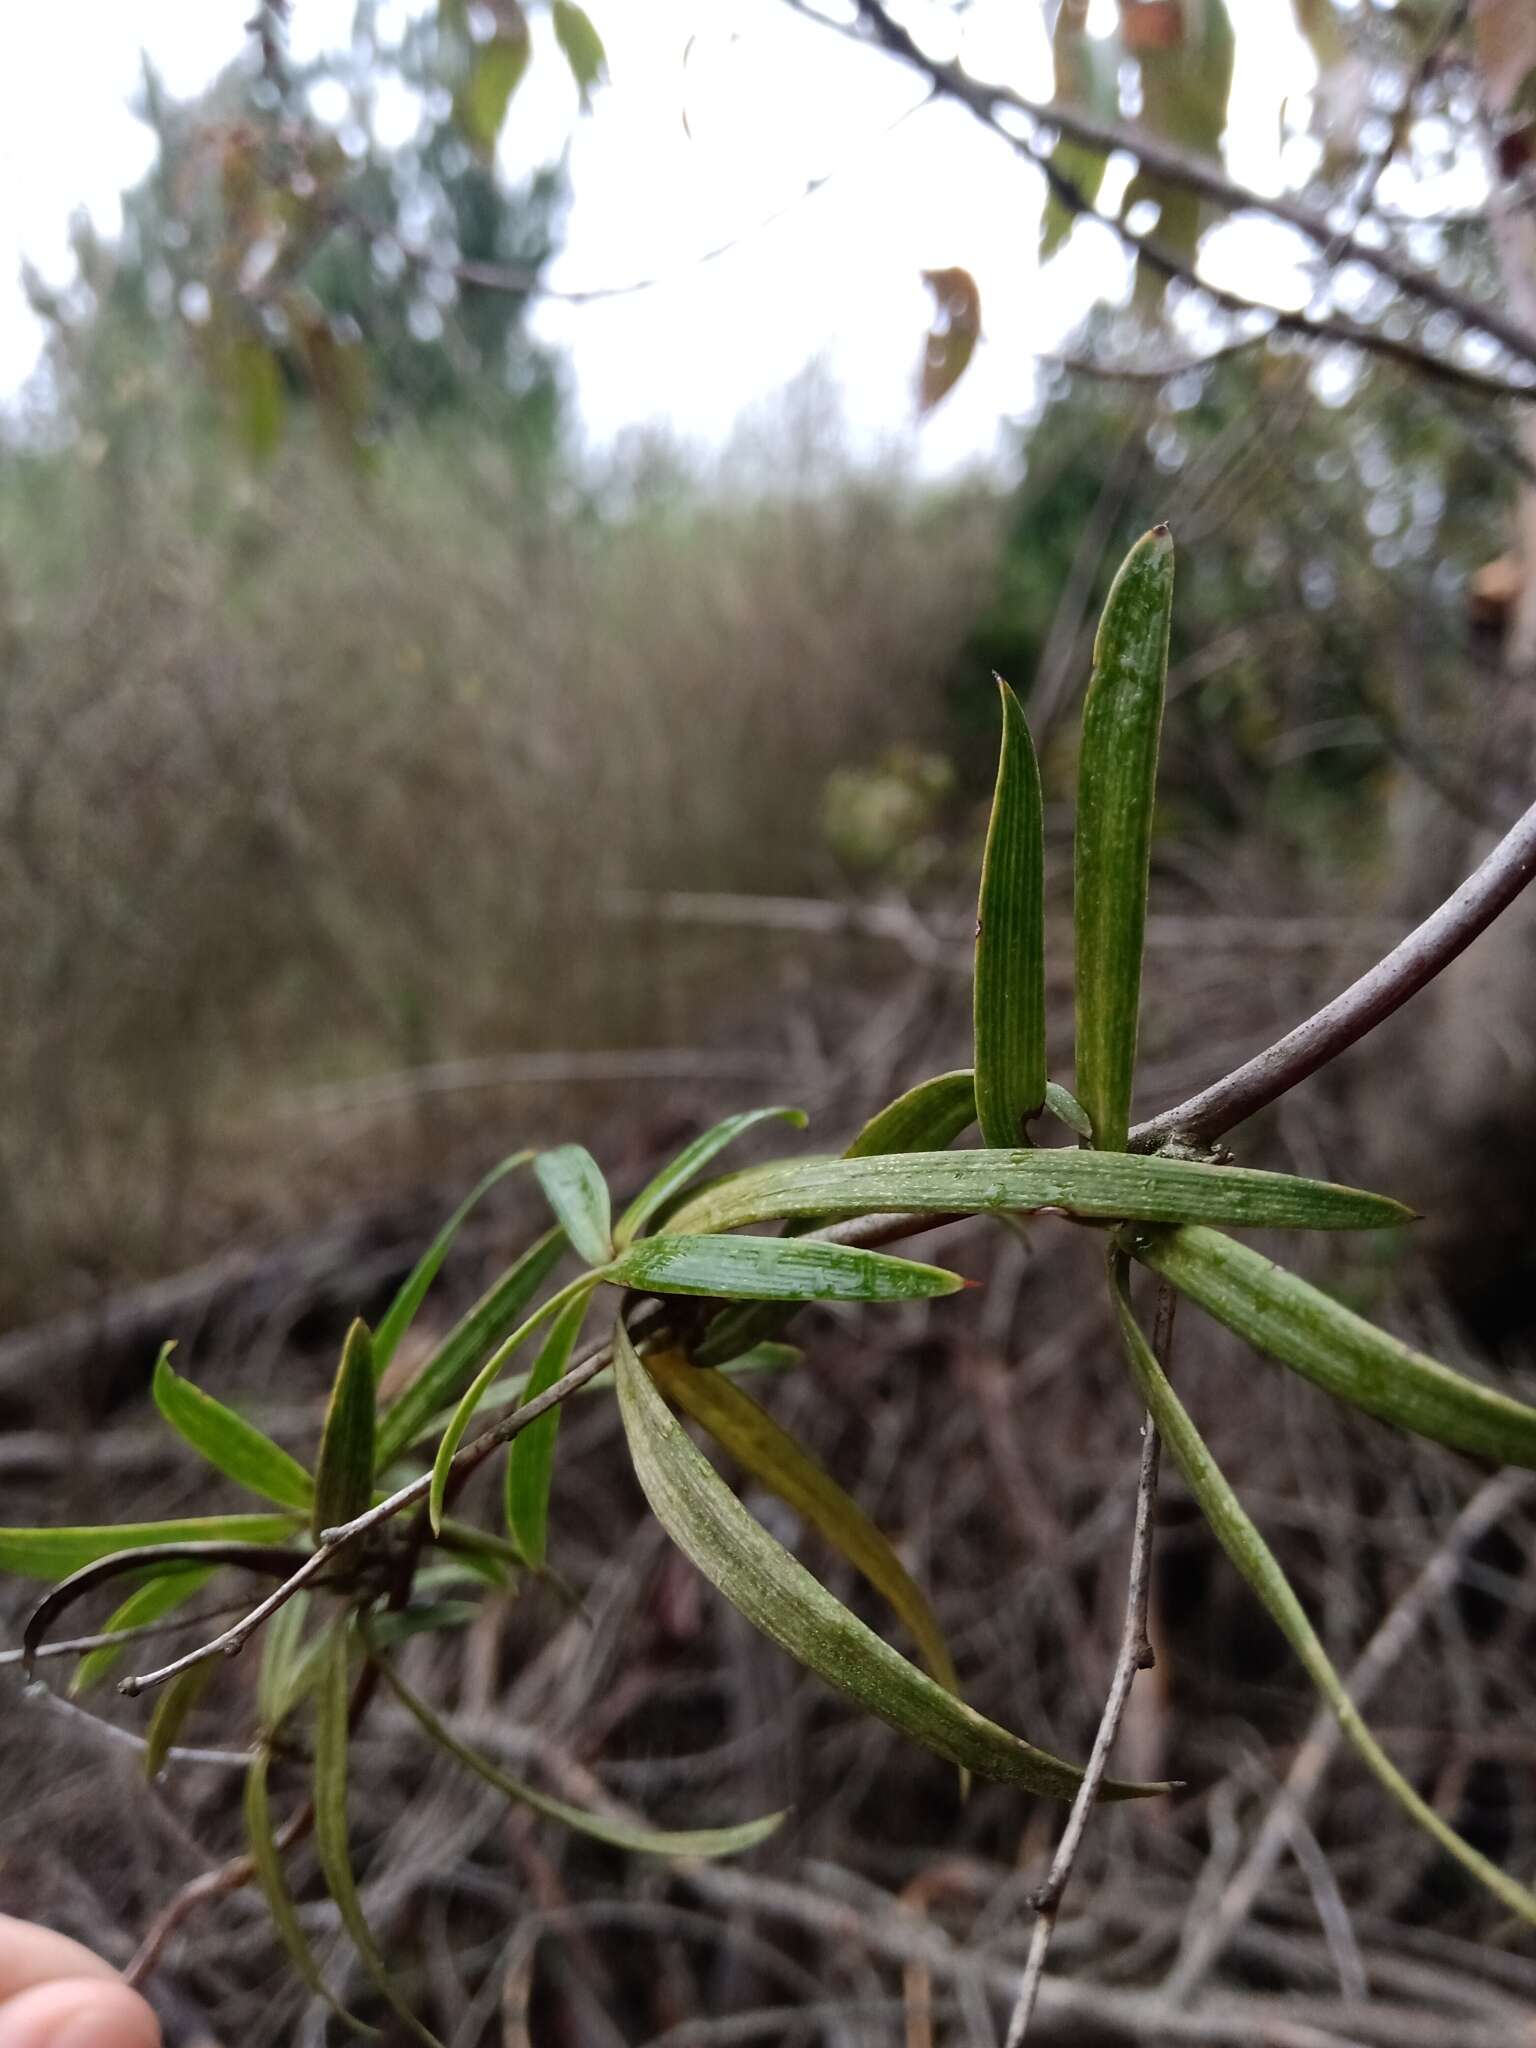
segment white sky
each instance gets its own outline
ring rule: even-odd
[[[504,157],[513,174],[569,145],[573,190],[566,246],[548,277],[576,290],[659,276],[657,289],[606,303],[542,306],[538,329],[570,353],[586,437],[601,446],[627,426],[663,421],[692,442],[719,443],[739,416],[820,358],[838,387],[854,443],[866,448],[907,439],[922,469],[939,470],[994,451],[1003,422],[1029,404],[1034,354],[1052,347],[1119,273],[1108,231],[1084,228],[1042,276],[1035,263],[1041,180],[959,108],[934,104],[893,126],[922,93],[913,75],[793,15],[781,0],[588,0],[608,50],[612,78],[585,119],[554,49],[540,47],[509,117]],[[17,389],[35,363],[39,334],[15,281],[23,255],[58,282],[67,276],[66,223],[82,205],[109,231],[118,219],[116,196],[149,166],[150,138],[127,110],[146,50],[176,96],[191,95],[242,48],[251,0],[84,0],[83,7],[19,6],[6,25],[7,63],[0,78],[0,393]],[[1308,91],[1312,64],[1293,27],[1289,0],[1244,0],[1227,153],[1233,171],[1263,190],[1279,186],[1282,100]],[[919,427],[913,418],[914,377],[931,305],[919,271],[956,264],[970,268],[981,285],[985,342],[954,395]],[[966,18],[964,57],[973,70],[1048,96],[1049,58],[1037,0],[976,0]],[[353,0],[292,0],[295,56],[345,44]],[[1244,283],[1296,297],[1290,242],[1241,228]],[[829,184],[800,204],[790,204],[807,180],[833,171]],[[739,235],[740,247],[700,267],[700,254]],[[384,0],[397,14],[422,0]],[[1219,237],[1207,266],[1223,268]],[[911,15],[921,33],[937,18]]]

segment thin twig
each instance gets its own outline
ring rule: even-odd
[[[929,56],[879,0],[857,0],[859,13],[878,46],[922,73],[938,92],[959,102],[995,132],[1038,158],[1038,141],[1021,137],[996,119],[1000,107],[1098,152],[1129,151],[1149,173],[1228,210],[1259,212],[1294,228],[1318,248],[1361,263],[1422,303],[1450,313],[1465,329],[1487,333],[1521,362],[1536,369],[1536,336],[1497,306],[1471,297],[1411,261],[1389,245],[1381,248],[1348,236],[1340,248],[1338,231],[1328,218],[1286,196],[1261,194],[1232,179],[1220,164],[1133,124],[1101,119],[1067,102],[1033,100],[1007,87],[973,78],[960,64]],[[796,10],[831,27],[839,26],[801,0],[789,0]],[[1378,339],[1361,334],[1361,346],[1375,347]],[[1534,395],[1511,386],[1514,395]]]
[[[219,1655],[237,1656],[253,1634],[299,1591],[320,1576],[341,1550],[428,1497],[432,1475],[426,1472],[346,1524],[322,1531],[319,1546],[266,1598],[223,1633],[164,1666],[121,1679],[117,1690],[128,1698],[165,1683],[186,1670]],[[513,1410],[459,1449],[449,1469],[455,1489],[499,1448],[596,1377],[611,1363],[611,1343],[605,1342],[586,1355],[540,1395]],[[966,1220],[958,1215],[924,1215],[901,1212],[850,1219],[816,1234],[830,1241],[869,1248]],[[653,1325],[664,1311],[658,1305],[641,1311],[630,1326],[637,1333]]]
[[[142,1753],[150,1748],[147,1739],[117,1725],[53,1692],[39,1681],[23,1688],[22,1698],[28,1706],[66,1720],[77,1727],[86,1726],[97,1739],[119,1747],[127,1747]],[[250,1753],[173,1745],[163,1754],[172,1762],[210,1765],[222,1768],[245,1770],[250,1764]]]
[[[1254,1058],[1184,1102],[1135,1127],[1131,1135],[1132,1149],[1147,1152],[1171,1136],[1196,1145],[1219,1136],[1272,1102],[1360,1040],[1429,983],[1512,903],[1536,874],[1536,807],[1533,803],[1465,882],[1386,956],[1337,997]]]
[[[1113,1677],[1093,1747],[1046,1881],[1033,1898],[1036,1914],[1028,1955],[1007,2033],[1005,2048],[1021,2048],[1041,1990],[1046,1960],[1061,1901],[1071,1877],[1137,1672],[1152,1668],[1155,1657],[1148,1630],[1152,1547],[1161,1443],[1151,1414],[1144,1417],[1124,1625]],[[1176,1296],[1165,1282],[1158,1289],[1153,1351],[1166,1371],[1171,1352]]]
[[[1186,2004],[1201,1986],[1250,1913],[1307,1810],[1342,1739],[1342,1728],[1330,1707],[1319,1710],[1245,1858],[1224,1885],[1216,1911],[1190,1923],[1189,1937],[1162,1990],[1171,2004]],[[1410,1586],[1383,1619],[1347,1677],[1346,1687],[1356,1707],[1362,1710],[1440,1600],[1446,1596],[1469,1551],[1536,1487],[1536,1479],[1528,1472],[1507,1470],[1489,1478],[1462,1510]]]

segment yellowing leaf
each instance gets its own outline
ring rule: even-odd
[[[910,1631],[932,1676],[951,1693],[960,1691],[954,1665],[931,1605],[878,1527],[835,1481],[747,1394],[718,1371],[695,1368],[676,1352],[649,1353],[644,1364],[667,1397],[702,1425],[736,1461],[821,1532],[828,1541],[885,1598]]]
[[[589,107],[592,89],[607,77],[607,59],[603,43],[586,12],[572,0],[553,0],[553,23],[557,42],[566,59],[578,88],[583,108]]]
[[[670,1412],[619,1321],[614,1332],[615,1374],[624,1429],[637,1476],[656,1517],[685,1555],[756,1628],[865,1708],[927,1748],[981,1777],[1022,1784],[1044,1794],[1070,1800],[1081,1779],[1080,1770],[1025,1742],[978,1714],[893,1649],[841,1604],[747,1512]],[[1167,1787],[1105,1783],[1101,1796],[1111,1799],[1153,1795]]]
[[[968,366],[981,333],[980,291],[969,271],[957,266],[921,272],[935,299],[935,320],[926,340],[919,392],[919,411],[928,413],[951,391]]]
[[[1470,19],[1474,50],[1492,114],[1502,117],[1515,109],[1536,69],[1536,9],[1529,0],[1471,0]]]

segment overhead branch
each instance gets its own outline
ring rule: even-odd
[[[1146,171],[1231,213],[1256,212],[1289,226],[1334,260],[1358,261],[1423,305],[1451,314],[1467,331],[1486,333],[1529,369],[1536,371],[1536,334],[1499,307],[1458,290],[1390,245],[1379,247],[1339,230],[1326,216],[1284,194],[1259,194],[1231,177],[1220,164],[1131,123],[1102,119],[1070,104],[1038,101],[1001,84],[977,80],[957,63],[929,55],[879,0],[857,0],[860,19],[875,44],[924,75],[937,93],[966,107],[974,116],[1044,168],[1038,131],[1043,126],[1084,147],[1109,153],[1121,150],[1135,157]],[[1080,194],[1055,186],[1073,209],[1102,219]],[[1032,132],[1021,136],[1000,114],[1026,118]],[[1536,396],[1517,384],[1501,387],[1508,395]],[[799,12],[814,15],[806,0],[788,0]],[[1362,335],[1351,336],[1362,346],[1374,345]]]

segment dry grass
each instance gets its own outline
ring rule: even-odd
[[[652,502],[618,519],[530,504],[487,450],[457,460],[406,447],[367,488],[297,450],[268,476],[213,497],[209,477],[177,470],[84,491],[43,464],[21,474],[0,528],[12,566],[7,673],[0,695],[0,1220],[24,1256],[7,1261],[0,1314],[17,1317],[195,1257],[245,1228],[317,1214],[411,1162],[305,1154],[293,1120],[274,1128],[273,1097],[306,1085],[520,1049],[698,1044],[745,957],[680,934],[669,947],[603,919],[612,887],[797,888],[826,875],[818,812],[830,772],[936,726],[932,682],[965,632],[990,564],[993,513],[979,498],[926,508],[873,481],[806,499]],[[420,1176],[451,1135],[440,1122],[400,1139]],[[51,515],[35,529],[17,515],[28,494]],[[56,521],[75,522],[73,558],[60,547]]]

